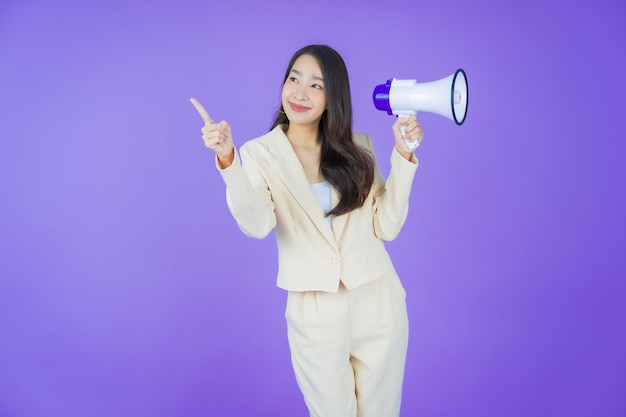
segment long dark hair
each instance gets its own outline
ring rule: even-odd
[[[340,197],[338,204],[327,214],[337,216],[345,214],[362,206],[368,195],[374,180],[374,157],[364,148],[354,143],[352,133],[352,109],[350,87],[347,69],[344,60],[333,48],[325,45],[310,45],[302,48],[294,54],[287,68],[283,82],[287,79],[296,60],[303,55],[310,55],[316,59],[321,69],[326,97],[327,109],[323,114],[319,124],[319,130],[322,142],[321,151],[320,170],[325,180],[338,190]],[[289,125],[289,121],[281,105],[272,124],[272,129],[279,125]]]

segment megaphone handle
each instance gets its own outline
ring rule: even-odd
[[[405,142],[408,148],[412,151],[414,151],[419,145],[419,141],[417,140],[412,141],[404,139]],[[402,136],[404,137],[406,133],[406,126],[402,125],[401,127],[400,125]],[[407,119],[408,115],[400,115],[397,117],[403,117]]]

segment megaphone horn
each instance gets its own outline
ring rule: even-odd
[[[376,86],[373,93],[373,100],[376,108],[398,116],[406,116],[422,111],[438,114],[455,121],[457,125],[462,125],[466,119],[468,104],[468,86],[466,74],[463,69],[458,69],[455,73],[445,78],[435,81],[423,83],[418,83],[413,79],[389,79],[386,84]]]

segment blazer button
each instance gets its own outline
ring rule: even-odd
[[[334,256],[331,258],[331,262],[337,264],[335,263],[339,263],[340,259],[339,256]]]

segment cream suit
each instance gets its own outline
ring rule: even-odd
[[[286,313],[292,360],[297,380],[312,417],[390,417],[399,415],[408,330],[404,292],[383,242],[397,236],[407,216],[410,191],[417,164],[417,160],[407,161],[396,150],[392,152],[390,173],[386,181],[377,168],[374,184],[363,206],[344,215],[333,217],[329,223],[297,157],[281,127],[277,127],[267,134],[244,144],[229,167],[219,170],[226,185],[228,206],[240,229],[249,237],[264,238],[275,227],[279,258],[277,285],[289,292]],[[374,153],[369,135],[354,133],[354,141]],[[332,195],[333,206],[337,203],[339,195],[333,188]]]

